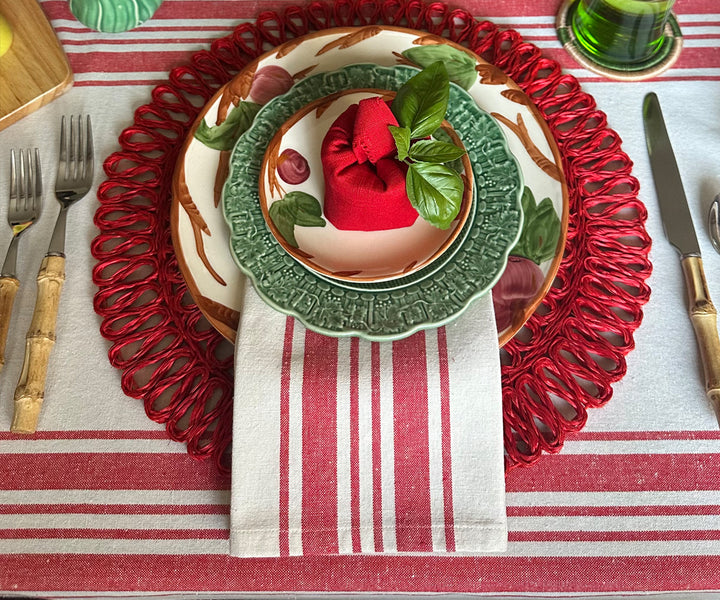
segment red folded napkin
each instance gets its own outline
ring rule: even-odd
[[[383,230],[407,227],[413,224],[419,214],[411,205],[406,192],[406,165],[395,158],[397,153],[394,140],[387,125],[399,125],[387,103],[379,97],[372,97],[351,106],[332,124],[323,141],[321,153],[325,183],[324,215],[337,229],[366,231]]]

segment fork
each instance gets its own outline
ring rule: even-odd
[[[17,254],[20,236],[39,218],[42,202],[42,190],[41,163],[37,147],[32,155],[30,149],[25,152],[20,150],[17,156],[13,148],[10,157],[10,185],[8,219],[13,234],[0,275],[0,371],[5,363],[5,348],[14,300],[20,284],[16,276],[17,262]]]
[[[60,149],[55,194],[61,206],[47,252],[42,262],[37,278],[38,291],[33,316],[26,338],[25,358],[14,396],[14,413],[11,431],[18,433],[34,433],[43,401],[46,377],[50,354],[56,338],[55,334],[60,297],[65,278],[65,241],[66,221],[68,208],[87,194],[92,185],[94,166],[91,120],[88,114],[85,129],[80,115],[76,120],[71,116],[67,128],[65,116],[61,119]]]

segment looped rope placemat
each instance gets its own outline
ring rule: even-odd
[[[143,400],[148,417],[166,425],[169,438],[186,443],[190,456],[213,460],[222,472],[228,472],[232,430],[233,348],[206,321],[189,296],[175,258],[170,232],[171,180],[177,156],[189,128],[202,106],[247,63],[276,45],[318,29],[369,24],[393,25],[428,31],[461,43],[506,72],[535,102],[548,123],[562,153],[571,203],[565,254],[552,289],[525,327],[502,348],[506,468],[532,464],[544,453],[559,451],[567,434],[585,426],[588,408],[601,406],[611,398],[613,384],[626,374],[625,356],[630,350],[650,291],[645,282],[652,269],[647,257],[651,242],[644,228],[646,210],[637,197],[638,183],[631,173],[632,162],[621,149],[621,140],[574,77],[562,73],[561,68],[513,30],[503,30],[460,9],[418,0],[339,0],[335,3],[317,2],[260,14],[255,23],[241,24],[231,35],[214,41],[209,49],[196,52],[188,63],[172,70],[167,81],[153,89],[151,102],[137,109],[133,125],[120,134],[119,149],[103,163],[107,179],[101,184],[95,221],[100,230],[91,249],[98,262],[92,276],[99,289],[94,306],[103,319],[101,333],[112,342],[109,361],[121,371],[124,393]]]

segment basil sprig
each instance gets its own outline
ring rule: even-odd
[[[398,159],[407,163],[406,191],[411,204],[426,221],[441,229],[447,229],[457,216],[463,199],[464,183],[457,171],[448,165],[460,159],[466,151],[449,142],[431,138],[439,129],[445,117],[449,98],[449,78],[444,63],[436,61],[406,82],[399,90],[390,107],[400,126],[388,126],[395,141]]]

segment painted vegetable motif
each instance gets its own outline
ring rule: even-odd
[[[524,221],[520,238],[511,251],[506,269],[492,291],[497,329],[503,331],[512,325],[516,319],[522,318],[523,311],[527,309],[529,303],[538,293],[544,282],[545,277],[539,265],[553,258],[561,235],[561,223],[549,197],[536,204],[532,191],[526,186],[522,198]]]
[[[82,23],[92,29],[106,33],[117,33],[127,31],[136,27],[151,18],[162,2],[162,0],[69,0],[69,7],[74,16]]]
[[[298,151],[289,148],[282,151],[277,160],[277,172],[279,177],[285,182],[291,185],[296,185],[304,182],[310,177],[310,168],[307,159],[301,155]]]
[[[260,69],[256,72],[251,73],[248,81],[240,81],[238,93],[241,97],[236,98],[225,119],[215,125],[210,126],[202,119],[195,134],[195,138],[210,148],[222,151],[231,151],[237,140],[251,125],[257,113],[261,107],[275,97],[285,93],[292,87],[294,80],[293,76],[281,67],[272,65]]]

